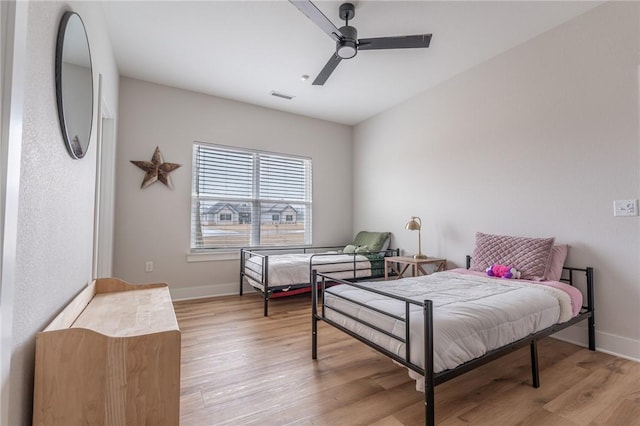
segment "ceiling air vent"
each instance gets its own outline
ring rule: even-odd
[[[270,94],[272,96],[282,98],[287,100],[291,100],[296,96],[289,95],[282,93],[277,92],[275,91],[271,91]]]

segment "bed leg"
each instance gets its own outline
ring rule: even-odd
[[[311,283],[312,287],[312,359],[317,359],[317,307],[318,299],[317,301],[318,294],[317,275],[317,271],[314,269],[312,272],[312,279]]]
[[[596,350],[595,335],[595,318],[594,293],[593,270],[592,266],[586,268],[587,282],[587,287],[588,307],[591,312],[591,315],[588,319],[588,328],[589,350],[594,351]]]
[[[315,360],[317,359],[317,320],[314,315],[312,318],[312,359]]]
[[[245,264],[244,257],[244,249],[240,249],[240,270],[239,291],[239,295],[242,296],[243,294],[243,273]]]
[[[534,388],[540,388],[539,371],[538,359],[537,350],[537,340],[532,340],[530,344],[531,361],[532,381]]]
[[[433,369],[433,304],[431,300],[424,300],[424,341],[425,365],[424,388],[425,420],[425,425],[430,426],[435,426],[435,409],[434,405],[435,401],[434,394]]]
[[[592,312],[592,316],[588,318],[588,328],[589,350],[594,351],[596,350],[595,337],[595,320]]]
[[[264,316],[267,317],[268,315],[268,295],[265,294],[264,299]]]

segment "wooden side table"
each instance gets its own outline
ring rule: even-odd
[[[416,259],[412,257],[404,256],[396,256],[392,257],[385,257],[385,280],[388,280],[389,267],[395,273],[397,274],[396,279],[403,278],[405,273],[411,267],[412,276],[425,275],[429,274],[424,270],[423,265],[428,264],[437,264],[436,268],[433,272],[439,272],[444,270],[446,265],[446,259],[429,257],[425,259]]]

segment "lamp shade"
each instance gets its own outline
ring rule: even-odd
[[[422,253],[421,248],[421,227],[422,223],[419,217],[412,216],[410,220],[407,223],[405,227],[407,230],[418,231],[418,253],[412,257],[416,259],[425,259],[428,257]]]
[[[410,221],[406,224],[405,228],[408,230],[421,230],[421,219],[418,217],[411,217]]]

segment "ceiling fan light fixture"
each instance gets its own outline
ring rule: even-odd
[[[337,43],[336,49],[336,53],[340,58],[345,59],[349,59],[354,57],[357,53],[357,47],[355,42],[351,40],[342,40]]]

